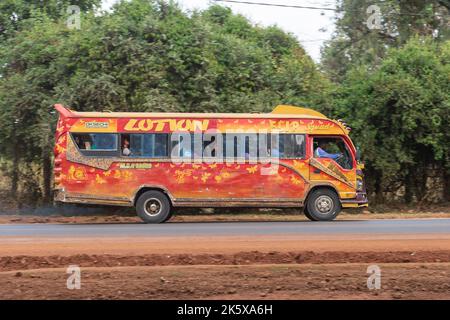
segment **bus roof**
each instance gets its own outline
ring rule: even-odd
[[[330,120],[324,115],[316,111],[311,109],[292,106],[282,105],[277,106],[271,113],[164,113],[142,112],[78,112],[69,109],[60,104],[56,104],[55,108],[63,117],[74,118],[150,118],[148,117],[157,118],[238,118],[293,118],[316,119],[323,119]]]

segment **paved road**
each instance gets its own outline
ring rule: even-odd
[[[419,220],[379,220],[357,221],[311,222],[226,222],[196,223],[169,223],[157,225],[135,224],[33,224],[20,225],[18,224],[0,225],[0,236],[19,237],[30,237],[34,236],[43,237],[115,237],[138,236],[205,236],[214,235],[229,236],[252,235],[334,235],[357,234],[367,235],[388,234],[434,234],[439,235],[450,234],[450,219],[421,219]]]

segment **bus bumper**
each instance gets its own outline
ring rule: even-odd
[[[368,201],[366,192],[357,192],[356,198],[352,199],[343,199],[341,200],[341,204],[343,208],[355,208],[368,207]]]

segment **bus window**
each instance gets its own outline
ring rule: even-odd
[[[157,158],[168,158],[168,134],[163,133],[161,134],[123,134],[121,140],[122,141],[121,148],[122,152],[122,156],[136,157]]]
[[[90,150],[92,145],[92,141],[89,134],[73,134],[73,137],[74,141],[80,150]]]
[[[324,137],[315,137],[313,141],[314,157],[319,158],[328,158],[332,159],[339,164],[342,168],[347,169],[353,169],[353,160],[350,152],[347,146],[344,141],[340,138]]]
[[[118,143],[117,134],[105,133],[72,133],[73,140],[83,155],[87,155],[94,156],[112,156],[117,155],[118,147]]]
[[[145,134],[143,142],[143,156],[153,158],[164,158],[168,157],[168,134]]]
[[[143,134],[131,134],[130,137],[130,152],[129,156],[132,157],[139,157],[143,156]]]
[[[290,159],[294,158],[297,159],[301,159],[305,157],[305,135],[301,134],[279,134],[278,148],[277,147],[274,141],[274,137],[272,136],[271,148],[270,153],[272,157],[278,157],[282,159]]]
[[[230,159],[240,159],[251,160],[256,161],[258,156],[258,135],[255,133],[226,133],[223,142],[224,157]]]

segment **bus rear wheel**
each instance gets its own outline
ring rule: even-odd
[[[315,221],[330,221],[335,219],[341,211],[341,207],[339,199],[336,193],[329,189],[322,188],[312,191],[308,198],[305,210],[305,214],[310,220]]]
[[[303,212],[306,217],[310,220],[314,221],[313,217],[311,216],[308,210],[308,208],[306,204],[304,208],[303,207]]]
[[[167,221],[171,216],[171,205],[169,200],[165,194],[159,191],[151,190],[152,191],[147,191],[140,195],[136,203],[136,210],[139,217],[146,223],[161,223]]]

